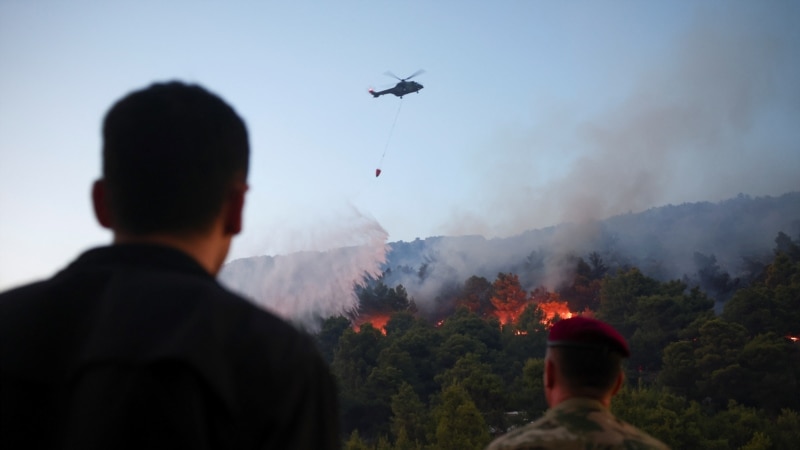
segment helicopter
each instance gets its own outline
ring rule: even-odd
[[[419,70],[406,78],[400,78],[390,72],[385,72],[385,75],[398,79],[400,81],[394,87],[377,92],[370,87],[369,92],[375,98],[385,94],[392,94],[401,98],[407,94],[417,92],[423,88],[424,86],[414,81],[406,81],[425,72],[423,70]]]

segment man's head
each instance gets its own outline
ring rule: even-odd
[[[576,317],[560,321],[553,325],[548,336],[548,347],[545,366],[545,387],[548,403],[553,406],[571,397],[585,397],[597,399],[607,404],[621,386],[623,378],[621,363],[622,359],[630,355],[628,344],[622,336],[609,325],[598,320],[585,317]]]
[[[235,186],[245,186],[249,160],[249,145],[245,124],[232,108],[220,98],[197,85],[170,82],[155,84],[130,94],[118,101],[106,115],[103,125],[103,163],[102,196],[95,192],[95,202],[106,208],[105,215],[97,214],[102,224],[127,235],[203,233],[215,223]],[[240,232],[238,223],[230,231],[234,234]]]

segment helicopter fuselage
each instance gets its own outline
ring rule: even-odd
[[[417,92],[422,89],[424,86],[414,81],[401,81],[393,87],[382,91],[375,91],[370,89],[369,91],[372,96],[376,98],[382,95],[388,94],[392,94],[396,96],[401,98],[405,95],[411,93]]]

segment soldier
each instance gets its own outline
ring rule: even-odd
[[[495,439],[486,450],[575,449],[597,448],[610,449],[669,449],[666,445],[646,433],[615,417],[609,410],[611,399],[622,386],[624,376],[621,365],[622,358],[630,356],[628,344],[618,332],[606,323],[586,317],[577,317],[557,322],[550,331],[545,359],[544,383],[546,399],[550,408],[543,417],[523,427],[515,429]]]

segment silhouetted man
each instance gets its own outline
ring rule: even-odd
[[[546,399],[550,408],[543,417],[523,427],[515,429],[495,439],[486,450],[609,449],[668,449],[666,445],[633,426],[614,417],[609,409],[612,398],[622,386],[624,376],[621,365],[622,358],[630,356],[627,341],[609,325],[591,318],[577,317],[559,321],[552,327],[548,336],[548,348],[545,358],[544,385]]]
[[[113,245],[87,251],[53,278],[0,294],[0,448],[97,449],[332,449],[340,447],[338,411],[334,381],[310,337],[280,319],[226,290],[214,279],[226,257],[232,238],[241,231],[249,157],[249,145],[245,124],[226,102],[199,86],[170,81],[128,94],[111,108],[103,123],[103,177],[93,185],[92,198],[97,221],[113,231]]]

